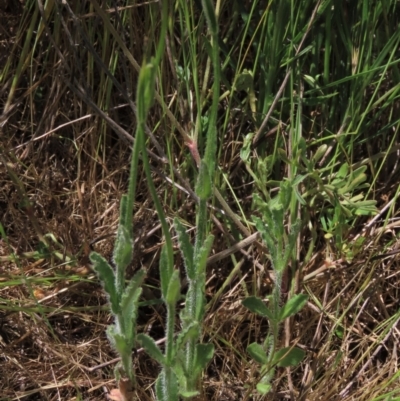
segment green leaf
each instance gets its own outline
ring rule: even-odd
[[[196,340],[199,336],[200,332],[199,330],[199,326],[198,322],[191,322],[187,327],[183,328],[182,328],[177,337],[176,344],[176,346],[177,350],[181,350],[189,340]]]
[[[282,321],[289,317],[294,315],[300,311],[306,304],[308,300],[308,296],[304,294],[297,294],[287,301],[287,303],[281,308],[279,316],[279,321]]]
[[[254,133],[248,133],[245,137],[243,143],[243,145],[240,151],[240,157],[245,163],[249,163],[249,159],[251,152],[251,148],[252,142],[254,135]]]
[[[278,256],[277,250],[278,251],[276,242],[273,234],[268,224],[273,225],[274,223],[272,219],[265,218],[268,220],[266,225],[260,218],[256,216],[251,216],[254,222],[258,231],[259,231],[264,242],[267,246],[270,252],[273,264],[274,264]],[[264,217],[268,217],[265,214]]]
[[[339,195],[343,195],[347,193],[350,193],[358,187],[359,187],[360,184],[366,180],[366,174],[359,176],[346,185],[345,187],[338,189],[338,191],[337,191]]]
[[[249,296],[251,297],[248,297],[242,301],[242,305],[244,306],[252,312],[257,314],[261,316],[269,318],[270,320],[274,320],[274,316],[272,312],[264,303],[260,298],[253,296]]]
[[[265,352],[263,347],[259,344],[254,342],[247,347],[247,351],[252,358],[258,363],[262,365],[266,365],[268,362],[268,358]]]
[[[271,155],[264,158],[260,158],[256,160],[257,166],[256,171],[258,172],[257,176],[253,177],[258,179],[258,177],[262,178],[260,182],[260,184],[263,188],[265,185],[265,183],[271,174],[273,167],[274,160],[271,156]],[[248,150],[251,151],[251,148]]]
[[[367,168],[367,166],[362,166],[356,170],[351,174],[349,178],[351,181],[347,183],[346,187],[341,188],[338,190],[338,194],[344,194],[350,192],[351,192],[367,179],[365,172]]]
[[[282,261],[283,269],[287,268],[290,258],[294,248],[295,248],[298,234],[301,228],[301,223],[299,219],[292,224],[291,228],[291,232],[289,233],[287,243],[285,249],[283,253],[283,259]]]
[[[155,342],[154,339],[149,336],[145,334],[142,333],[138,335],[137,339],[140,344],[150,356],[163,366],[165,366],[165,357]]]
[[[186,231],[184,227],[180,222],[178,218],[175,218],[174,221],[175,229],[177,233],[178,239],[179,248],[181,252],[183,259],[187,275],[189,279],[194,280],[195,276],[195,271],[193,265],[193,246],[190,242],[189,236]]]
[[[345,332],[345,330],[343,326],[342,325],[338,325],[335,330],[334,332],[336,336],[340,338],[341,339],[343,339]]]
[[[365,171],[367,171],[368,167],[366,165],[362,165],[364,166],[361,166],[352,172],[351,175],[354,178],[356,178],[360,176],[364,175]]]
[[[253,87],[254,79],[252,71],[250,71],[246,69],[244,69],[236,78],[235,84],[233,89],[237,91],[245,91],[248,95],[253,89]]]
[[[212,235],[208,235],[208,236],[201,247],[200,248],[198,252],[194,257],[194,261],[195,277],[191,280],[197,279],[200,275],[204,273],[206,267],[207,259],[211,251],[212,245],[214,240],[214,236]]]
[[[126,288],[125,288],[121,301],[121,312],[124,312],[127,307],[132,303],[132,300],[136,299],[137,295],[137,293],[142,290],[141,289],[140,287],[143,283],[146,273],[145,269],[140,269],[134,276],[130,281]]]
[[[290,347],[286,347],[281,349],[275,353],[273,359],[272,363],[278,365],[276,366],[282,367],[297,366],[304,358],[306,352],[301,349],[296,347],[292,348]]]
[[[134,326],[136,322],[137,316],[137,312],[139,304],[139,300],[142,290],[140,287],[142,285],[146,272],[144,269],[140,269],[131,280],[128,285],[125,289],[121,299],[121,310],[120,315],[122,316],[124,328],[123,329],[128,342],[133,345],[134,344],[135,330]]]
[[[107,339],[108,339],[112,347],[115,351],[117,350],[116,343],[114,338],[115,330],[115,325],[112,325],[112,324],[107,327],[106,332]]]
[[[163,368],[157,380],[156,385],[156,391],[157,401],[179,401],[179,395],[178,384],[177,379],[173,371],[169,368]]]
[[[213,2],[210,0],[202,0],[201,2],[204,14],[206,18],[208,27],[213,35],[217,35],[218,30],[218,26],[215,14]],[[214,47],[218,44],[214,43]]]
[[[199,391],[190,391],[182,390],[184,391],[180,391],[180,395],[184,398],[192,398],[198,395],[199,395]]]
[[[117,332],[116,325],[112,325],[107,327],[106,333],[108,338],[110,342],[118,353],[122,356],[123,355],[131,354],[132,349],[130,345],[126,340],[126,337],[121,333]]]
[[[329,147],[325,144],[322,144],[317,150],[312,158],[312,161],[314,164],[318,162],[325,154],[328,148]]]
[[[165,298],[165,302],[170,305],[175,305],[179,300],[181,293],[180,295],[181,282],[180,284],[179,270],[174,270],[169,283],[167,293]]]
[[[111,306],[111,310],[114,314],[118,313],[120,309],[119,302],[119,296],[118,296],[115,284],[115,275],[113,270],[106,260],[102,256],[95,252],[90,253],[90,259],[93,264],[93,267],[97,274],[109,298]]]
[[[133,256],[133,245],[132,238],[127,228],[123,225],[119,224],[116,241],[113,254],[113,259],[117,268],[123,270],[131,263]]]
[[[128,211],[128,207],[127,202],[128,204],[128,198],[126,194],[124,194],[121,196],[120,207],[120,221],[119,221],[121,225],[127,228],[129,227],[129,223],[127,218],[129,215]]]
[[[292,187],[296,187],[297,186],[301,183],[307,178],[308,174],[304,175],[297,175],[292,181]]]
[[[364,207],[365,208],[357,208],[355,211],[355,215],[359,216],[363,216],[376,215],[377,211],[376,207],[372,207],[368,208]]]
[[[142,66],[140,70],[137,91],[137,107],[139,123],[143,124],[145,122],[147,113],[152,105],[154,101],[155,73],[155,66],[150,63]]]
[[[200,164],[199,173],[196,184],[195,191],[201,200],[206,200],[210,199],[212,186],[211,185],[211,178],[209,174],[208,168],[205,162],[202,160]]]
[[[319,88],[319,86],[317,82],[317,79],[309,75],[305,74],[302,75],[302,76],[306,83],[307,82],[311,87],[315,88],[315,87]]]
[[[340,203],[336,206],[338,206],[338,210],[340,210],[340,216],[348,218],[352,218],[353,217],[352,213],[349,209],[342,204]]]
[[[187,388],[188,382],[187,384],[188,379],[183,365],[181,360],[177,359],[175,364],[174,362],[172,368],[176,376],[178,383],[179,388],[179,392],[182,396],[183,394],[183,390]]]
[[[258,383],[256,387],[257,391],[262,395],[266,395],[267,394],[272,390],[272,386],[270,384],[264,383]]]
[[[162,247],[161,251],[159,265],[162,296],[165,298],[166,297],[171,276],[169,269],[168,262],[168,253],[167,246],[166,244]]]
[[[207,365],[212,358],[214,354],[214,345],[212,344],[197,344],[196,347],[196,358],[194,366],[194,376],[195,376],[201,373],[203,369],[205,369]]]
[[[193,288],[193,290],[195,293],[194,299],[195,301],[195,305],[194,314],[192,318],[199,322],[203,320],[204,316],[205,298],[204,290],[205,280],[205,275],[204,272],[201,276],[200,274],[196,284],[192,284]],[[187,302],[189,294],[188,292],[186,299],[186,303]]]
[[[347,176],[349,168],[349,165],[347,163],[343,163],[336,175],[337,178],[345,178]]]
[[[292,187],[290,181],[286,180],[282,182],[281,182],[280,186],[279,197],[280,203],[283,210],[287,210],[291,201]]]
[[[289,165],[291,164],[291,160],[288,158],[286,150],[282,149],[283,148],[278,148],[277,151],[281,160],[287,164]]]

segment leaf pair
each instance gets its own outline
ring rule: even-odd
[[[243,306],[244,306],[252,312],[260,316],[265,317],[278,323],[283,322],[287,318],[293,316],[301,310],[305,305],[309,297],[304,294],[297,294],[287,301],[287,302],[284,306],[280,308],[277,318],[275,317],[274,312],[270,310],[260,298],[254,296],[248,297],[242,301]]]
[[[282,307],[276,311],[269,309],[260,298],[252,296],[245,299],[242,304],[252,312],[263,317],[267,317],[272,328],[269,333],[266,340],[263,345],[253,342],[247,347],[247,351],[254,361],[261,365],[262,379],[257,385],[258,392],[264,395],[268,393],[271,389],[271,381],[273,377],[275,366],[282,367],[297,366],[305,356],[305,352],[299,348],[295,347],[287,347],[277,350],[275,349],[277,328],[281,322],[299,312],[305,305],[309,296],[302,294],[298,294],[293,297]]]

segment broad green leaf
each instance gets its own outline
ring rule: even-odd
[[[137,295],[137,292],[141,291],[141,288],[140,288],[143,283],[146,273],[145,269],[140,269],[134,276],[130,281],[126,288],[125,289],[121,299],[121,311],[123,311],[131,304],[133,299],[136,299]]]
[[[198,279],[199,276],[205,272],[206,265],[208,256],[210,254],[214,239],[214,235],[209,234],[203,244],[200,248],[197,254],[194,255],[194,263],[195,277],[191,280]]]
[[[140,344],[150,356],[163,366],[165,366],[165,357],[155,342],[154,339],[149,336],[145,334],[141,333],[142,334],[138,334],[137,339]]]
[[[366,165],[362,165],[364,166],[361,166],[352,172],[351,176],[354,178],[356,178],[364,174],[368,167]]]
[[[306,304],[308,300],[308,296],[304,294],[297,294],[287,301],[287,303],[281,308],[279,317],[279,321],[282,321],[289,317],[294,315],[300,311]]]
[[[314,164],[318,162],[325,154],[328,148],[329,147],[325,144],[322,144],[317,150],[312,158],[312,161]]]
[[[178,218],[175,218],[174,221],[175,229],[178,236],[178,240],[179,248],[181,252],[183,259],[187,275],[189,279],[194,280],[195,276],[195,271],[193,265],[193,246],[190,242],[189,236],[186,231],[184,227],[180,222]]]
[[[377,211],[376,207],[364,207],[362,208],[357,208],[355,211],[355,215],[360,216],[362,215],[367,216],[372,215],[376,215]]]
[[[198,178],[197,179],[195,190],[196,193],[202,201],[208,200],[211,195],[211,191],[212,187],[211,182],[211,178],[209,174],[208,168],[205,162],[201,161]]]
[[[292,188],[292,184],[288,180],[284,180],[286,181],[281,182],[280,186],[279,197],[280,203],[282,206],[282,210],[287,210],[291,201]]]
[[[131,303],[126,305],[124,309],[121,308],[121,311],[119,317],[121,326],[121,330],[124,334],[126,336],[127,342],[133,346],[136,334],[135,324],[137,320],[137,312],[139,304],[139,300],[142,290],[141,288],[131,295]]]
[[[115,283],[115,275],[113,270],[106,260],[102,256],[95,252],[90,253],[90,259],[93,264],[93,267],[97,274],[109,298],[111,306],[111,311],[116,315],[119,311],[119,298],[116,290]]]
[[[346,185],[346,181],[344,179],[340,178],[335,178],[330,184],[326,184],[324,187],[324,188],[329,190],[334,191],[338,189],[342,188]]]
[[[131,346],[130,346],[126,340],[126,338],[122,333],[118,333],[116,330],[116,326],[114,325],[110,325],[112,326],[108,326],[106,333],[109,340],[112,345],[114,346],[116,351],[122,356],[122,355],[131,354],[132,350]]]
[[[359,201],[354,204],[358,207],[367,208],[375,208],[376,206],[377,201],[373,200],[368,200],[364,201]]]
[[[366,175],[360,175],[353,180],[344,187],[339,189],[337,191],[339,195],[343,195],[347,193],[350,193],[358,187],[361,186],[359,185],[367,179]]]
[[[266,365],[268,362],[268,358],[265,352],[263,347],[259,344],[254,342],[247,347],[247,351],[252,358],[258,363],[262,365]]]
[[[174,373],[171,368],[163,368],[157,380],[156,385],[156,391],[157,401],[179,401],[179,392],[177,379]]]
[[[179,300],[181,294],[180,293],[181,286],[179,274],[179,270],[174,270],[169,283],[167,293],[165,298],[165,302],[170,305],[175,305]]]
[[[336,175],[336,177],[340,178],[344,178],[346,177],[348,173],[349,165],[346,163],[344,163],[340,168]]]
[[[349,203],[362,203],[360,202],[364,197],[364,196],[361,192],[360,194],[353,196],[349,201]]]
[[[338,194],[344,194],[348,192],[351,192],[367,179],[365,172],[367,168],[367,166],[362,166],[356,170],[350,175],[349,179],[352,181],[348,181],[347,185],[344,187],[338,190]]]
[[[195,372],[194,374],[197,375],[201,373],[206,367],[209,362],[212,358],[214,354],[214,345],[212,344],[197,344],[196,347],[196,357],[195,364],[194,368]]]
[[[117,235],[113,255],[113,259],[118,269],[124,269],[131,263],[133,256],[133,245],[132,238],[127,228],[120,224],[118,228]]]
[[[112,325],[112,324],[107,327],[106,332],[107,339],[108,339],[112,347],[115,351],[117,350],[116,345],[115,338],[114,340],[115,329],[115,325]]]
[[[127,228],[129,227],[129,223],[127,219],[127,217],[129,214],[128,212],[127,214],[128,205],[127,207],[128,198],[126,194],[123,194],[121,198],[120,205],[120,224],[125,227]]]
[[[281,349],[275,353],[273,359],[272,363],[278,365],[276,366],[282,367],[297,366],[304,358],[306,352],[301,349],[296,347],[292,348],[290,347],[286,347]]]
[[[142,290],[140,287],[142,284],[146,273],[144,269],[140,269],[131,280],[128,285],[125,289],[121,299],[121,310],[120,315],[122,316],[124,324],[124,333],[126,336],[129,343],[133,345],[135,333],[135,325],[137,317],[137,312],[139,304],[139,300]]]
[[[199,395],[199,391],[190,391],[182,390],[181,389],[180,394],[183,398],[187,398],[189,399],[194,397],[198,395]]]
[[[191,322],[188,326],[182,329],[179,333],[177,337],[176,344],[177,351],[182,350],[188,340],[194,340],[198,338],[200,333],[199,329],[199,325],[198,322]]]
[[[272,320],[274,320],[274,316],[272,311],[268,308],[260,298],[253,296],[249,296],[251,297],[248,297],[242,301],[242,305],[244,306],[252,312],[264,317],[266,317]]]
[[[262,395],[266,395],[267,394],[272,390],[272,386],[270,384],[262,383],[258,383],[256,387],[257,391]]]
[[[172,367],[172,368],[176,376],[178,382],[179,390],[179,391],[182,396],[183,392],[182,391],[187,388],[187,379],[188,379],[183,365],[181,360],[177,359],[176,358],[176,362]]]

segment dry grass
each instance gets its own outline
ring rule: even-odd
[[[115,386],[113,378],[114,356],[105,335],[105,328],[110,322],[106,298],[89,264],[88,255],[92,248],[110,258],[118,219],[119,198],[126,190],[131,149],[64,83],[70,71],[56,59],[54,51],[45,54],[51,43],[44,38],[33,59],[32,74],[41,77],[34,82],[42,91],[42,99],[31,86],[28,72],[21,75],[12,104],[3,115],[0,142],[0,217],[5,234],[0,241],[0,400],[104,400],[106,392]],[[319,233],[312,259],[302,267],[300,287],[311,296],[307,307],[287,323],[281,334],[282,344],[299,346],[307,351],[307,357],[297,369],[278,369],[274,384],[275,392],[263,399],[272,400],[371,400],[392,390],[400,398],[398,372],[400,262],[396,255],[374,260],[373,256],[385,252],[386,244],[396,242],[398,228],[397,219],[387,226],[383,216],[369,227],[367,218],[353,227],[349,243],[361,236],[367,238],[351,263],[342,260]],[[254,391],[259,369],[249,358],[245,348],[253,341],[261,341],[266,332],[267,322],[254,316],[240,304],[248,293],[268,294],[272,284],[268,273],[269,260],[254,243],[234,254],[235,259],[225,258],[208,266],[207,296],[209,301],[203,340],[214,342],[216,353],[204,376],[202,395],[197,399],[226,401],[260,399]],[[139,316],[139,331],[149,333],[156,339],[163,340],[164,306],[148,302],[159,297],[158,258],[162,243],[161,232],[144,176],[139,172],[134,227],[136,242],[136,256],[128,275],[144,265],[148,272],[142,307]],[[254,189],[238,156],[245,125],[233,118],[226,136],[220,160],[235,189],[244,212],[250,212],[251,196]],[[154,180],[168,216],[173,218],[177,213],[191,227],[195,226],[194,199],[165,178],[170,176],[170,169],[153,157]],[[15,70],[23,40],[18,36],[20,20],[25,16],[22,6],[8,2],[0,15],[0,64],[3,70],[7,59]],[[159,366],[140,350],[134,355],[138,385],[136,391],[138,401],[154,400],[152,389]],[[389,199],[397,199],[398,178],[397,153],[386,176],[381,175],[376,184],[377,209],[382,209]],[[175,143],[171,158],[184,177],[192,178],[194,168],[179,143]],[[223,218],[221,226],[215,225],[216,242],[213,252],[217,253],[234,244]],[[112,110],[112,116],[129,131],[132,126],[127,106]],[[96,86],[104,78],[93,73],[93,98],[102,101],[103,91]],[[12,82],[10,77],[0,90],[1,102],[5,105]],[[306,229],[302,235],[302,258],[310,239],[310,234]],[[163,120],[157,136],[172,131],[171,125]],[[152,118],[154,126],[161,118],[156,107]],[[68,43],[60,44],[66,56],[72,51]],[[123,104],[123,100],[114,93],[113,105]],[[234,267],[237,271],[230,282],[225,281]],[[267,139],[273,143],[275,132],[271,132]],[[225,288],[219,296],[215,295],[221,287]],[[400,142],[396,136],[394,145],[398,147]],[[177,266],[181,264],[177,251]],[[4,55],[12,50],[8,59]]]

